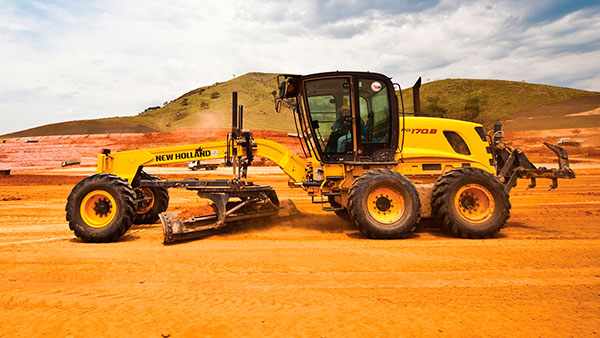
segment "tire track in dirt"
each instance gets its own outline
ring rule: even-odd
[[[71,239],[74,237],[72,236],[60,236],[58,237],[49,237],[38,239],[23,240],[19,241],[5,242],[0,242],[0,246],[6,246],[24,244],[47,242],[60,240]]]

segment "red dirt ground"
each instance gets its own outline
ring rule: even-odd
[[[81,159],[82,166],[94,166],[96,162],[96,157],[106,148],[112,151],[118,151],[179,145],[226,140],[227,130],[223,129],[191,129],[162,133],[128,134],[100,134],[56,136],[45,136],[25,138],[18,138],[6,139],[7,143],[0,143],[0,170],[7,169],[17,170],[24,169],[59,168],[64,160]],[[289,137],[287,133],[271,131],[254,131],[254,137],[272,140],[285,145],[290,149],[299,154],[303,152],[296,138]],[[258,166],[268,164],[268,161],[263,161],[259,159],[252,164]],[[175,166],[186,167],[186,162]]]
[[[4,320],[0,336],[88,337],[93,336],[193,337],[198,336],[312,336],[319,337],[386,336],[598,336],[600,322],[600,165],[582,155],[575,180],[560,180],[558,189],[546,193],[542,179],[535,190],[525,191],[522,183],[511,192],[511,218],[498,237],[486,240],[455,239],[441,231],[437,221],[424,223],[410,239],[385,241],[365,239],[356,228],[313,204],[302,190],[288,188],[286,175],[273,168],[249,168],[254,183],[272,185],[281,199],[292,199],[302,214],[294,218],[246,222],[196,241],[163,246],[161,224],[135,225],[119,242],[106,244],[85,244],[76,239],[65,221],[65,203],[72,188],[81,178],[93,173],[93,168],[40,169],[36,167],[57,167],[67,153],[73,157],[91,156],[103,147],[115,148],[122,142],[114,135],[81,139],[42,138],[37,144],[13,142],[1,152],[3,162],[21,165],[11,177],[0,177],[0,314]],[[227,168],[193,173],[184,168],[148,168],[151,173],[170,178],[197,177],[201,179],[227,177]],[[189,191],[171,188],[170,211],[206,204]],[[182,141],[176,133],[168,143],[156,135],[140,136],[124,135],[126,147],[156,146]],[[540,134],[509,134],[513,141],[550,139],[564,136],[549,132]],[[598,134],[583,130],[578,135],[593,146]]]
[[[560,138],[567,138],[581,142],[581,146],[563,146],[568,153],[571,163],[587,163],[600,164],[600,128],[577,128],[575,129],[532,130],[528,131],[506,132],[505,138],[509,146],[522,148],[530,159],[534,162],[556,162],[556,158],[553,152],[541,143],[546,142],[556,145]]]

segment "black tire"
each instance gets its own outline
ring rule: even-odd
[[[346,207],[342,210],[335,210],[334,212],[338,217],[344,221],[349,222],[351,222],[349,213]],[[331,206],[337,208],[341,207],[341,204],[337,202],[333,196],[328,196],[328,200]]]
[[[168,189],[163,187],[146,187],[142,188],[136,187],[134,190],[136,199],[142,199],[147,198],[147,200],[137,204],[136,215],[133,221],[134,224],[154,224],[159,218],[159,214],[163,212],[168,208],[169,202],[169,196]],[[146,180],[159,180],[159,178],[151,174],[145,172],[141,172],[141,179]]]
[[[404,238],[414,230],[420,218],[420,199],[415,185],[400,173],[389,169],[375,169],[362,174],[353,183],[349,193],[348,211],[351,219],[366,236],[377,239],[385,239]],[[386,219],[388,211],[390,219]],[[369,205],[369,198],[373,205]],[[378,198],[377,193],[382,193]]]
[[[432,206],[434,214],[440,218],[446,230],[457,236],[465,238],[489,238],[498,233],[505,225],[510,216],[510,206],[509,195],[500,181],[489,173],[479,168],[461,167],[452,170],[441,176],[436,183],[432,195]]]
[[[86,242],[110,242],[115,241],[128,231],[135,216],[134,195],[133,189],[124,179],[112,174],[101,173],[90,176],[79,182],[73,189],[68,198],[66,209],[66,216],[70,229],[74,231],[76,236]]]
[[[338,217],[344,221],[349,222],[351,222],[349,213],[347,209],[345,208],[342,210],[335,210],[334,212]]]

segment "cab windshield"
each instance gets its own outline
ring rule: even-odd
[[[388,143],[391,131],[390,111],[387,87],[379,81],[368,79],[360,79],[358,82],[358,89],[359,103],[361,143],[366,146],[369,144],[375,144]]]

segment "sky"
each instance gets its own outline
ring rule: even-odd
[[[405,87],[410,87],[420,75],[425,82],[448,78],[468,78],[513,80],[600,91],[600,0],[533,1],[511,0],[487,1],[430,0],[301,0],[222,0],[218,1],[180,0],[174,2],[130,0],[88,0],[0,1],[0,134],[56,122],[104,117],[134,115],[149,107],[171,100],[190,90],[251,72],[292,73],[303,74],[335,70],[371,71],[384,73]]]

